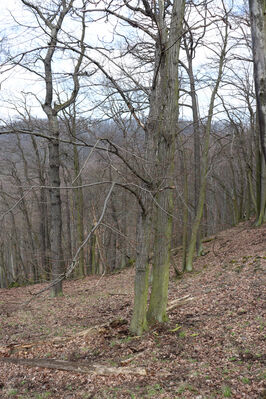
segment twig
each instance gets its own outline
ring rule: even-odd
[[[114,293],[108,292],[108,295],[113,296],[128,296],[128,294],[122,293]]]
[[[106,272],[105,270],[96,284],[95,287],[97,287],[101,280],[104,276]]]
[[[91,150],[82,167],[79,172],[75,178],[72,182],[73,185],[77,180],[81,174],[89,160],[94,151],[98,144],[100,140],[98,139]]]

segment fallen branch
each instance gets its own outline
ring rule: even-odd
[[[176,299],[170,302],[167,308],[167,312],[168,312],[176,308],[177,307],[187,303],[188,302],[192,301],[194,298],[189,295],[186,295],[186,296],[179,298]]]
[[[17,364],[24,365],[28,367],[36,367],[52,369],[68,371],[78,373],[90,373],[98,375],[117,375],[121,374],[132,375],[139,375],[146,376],[147,374],[146,369],[141,367],[111,367],[103,365],[93,365],[83,362],[74,362],[66,361],[51,359],[25,359],[0,357],[0,362]]]

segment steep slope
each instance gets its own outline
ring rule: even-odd
[[[255,399],[265,398],[263,366],[265,361],[264,346],[265,335],[264,328],[264,274],[266,262],[266,225],[255,229],[249,221],[232,229],[221,232],[204,244],[205,255],[196,260],[194,273],[185,275],[182,280],[171,279],[169,290],[169,303],[182,298],[169,312],[169,324],[155,326],[141,338],[129,337],[127,324],[132,314],[134,269],[129,269],[113,276],[89,277],[83,280],[65,282],[65,297],[50,300],[46,292],[42,297],[36,297],[25,309],[18,306],[41,289],[43,285],[0,290],[0,314],[1,318],[0,335],[0,398],[52,398],[56,399],[85,398],[168,398],[221,399],[226,397]],[[38,359],[46,359],[44,364],[51,364],[55,369],[36,367],[36,363],[26,365],[21,363],[21,359]],[[70,372],[61,370],[62,361],[71,366]],[[94,373],[96,364],[106,368],[100,374]],[[182,262],[178,254],[173,260],[177,266]],[[137,374],[138,370],[145,370],[145,375]],[[81,372],[85,366],[92,371]],[[3,359],[8,359],[14,363],[7,362]],[[96,329],[87,329],[96,325]],[[121,374],[115,375],[116,369]]]

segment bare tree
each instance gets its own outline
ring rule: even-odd
[[[49,141],[49,173],[50,195],[50,210],[51,214],[50,237],[51,253],[50,258],[52,265],[52,279],[55,280],[63,273],[62,232],[62,216],[60,192],[60,163],[59,140],[60,133],[58,117],[59,113],[70,106],[75,100],[78,94],[79,88],[79,79],[78,75],[81,68],[85,49],[83,44],[85,35],[85,17],[83,12],[81,15],[82,27],[80,41],[80,53],[77,59],[72,73],[73,87],[72,91],[64,103],[56,103],[54,100],[55,95],[54,78],[52,64],[57,52],[58,40],[59,35],[63,28],[63,22],[68,14],[73,11],[73,4],[74,0],[60,0],[55,3],[49,5],[50,7],[42,6],[37,2],[33,3],[26,0],[21,0],[24,5],[32,11],[40,28],[45,32],[47,42],[47,46],[44,50],[44,55],[35,54],[43,61],[44,74],[37,73],[44,79],[45,85],[45,98],[42,104],[42,108],[48,118],[50,140]],[[58,284],[53,285],[51,289],[51,295],[56,296],[62,294],[62,280],[58,280]],[[26,67],[20,61],[20,65]]]

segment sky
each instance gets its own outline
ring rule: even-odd
[[[39,102],[34,99],[35,96],[43,100],[44,87],[44,83],[42,79],[20,67],[14,67],[5,73],[0,75],[0,118],[3,119],[13,118],[24,112],[25,104],[28,106],[33,114],[41,118],[45,116]],[[32,41],[32,31],[28,28],[36,25],[36,21],[31,12],[28,12],[20,0],[10,0],[7,2],[0,2],[0,12],[1,38],[7,37],[8,41],[7,45],[11,54],[17,54],[36,46],[41,45],[46,45],[47,37],[43,43],[41,36],[35,37]],[[93,25],[93,29],[88,23],[88,32],[90,44],[96,44],[99,38],[108,42],[112,40],[112,33],[111,35],[112,26],[102,20]],[[73,61],[62,56],[53,66],[53,71],[73,71]],[[73,34],[77,33],[73,26],[73,21],[71,21],[71,27]],[[26,26],[18,26],[16,22],[17,21]],[[44,65],[40,62],[42,71]],[[70,27],[70,23],[68,23],[68,28]]]
[[[0,75],[0,119],[5,120],[11,118],[15,118],[24,114],[26,105],[34,115],[41,118],[45,117],[39,102],[43,100],[44,90],[44,82],[39,77],[18,67],[16,67],[4,74]],[[26,11],[20,0],[10,0],[7,2],[0,2],[0,11],[1,35],[8,37],[8,45],[12,54],[29,49],[38,42],[42,45],[43,43],[41,36],[35,37],[32,41],[32,31],[28,28],[37,24],[31,13]],[[206,114],[208,106],[212,84],[211,77],[215,75],[216,71],[211,72],[211,64],[209,64],[210,59],[213,55],[211,48],[217,49],[214,43],[219,44],[219,35],[217,31],[212,31],[205,37],[209,43],[209,47],[202,48],[194,61],[195,72],[198,77],[204,78],[204,88],[198,91],[199,106],[202,115]],[[112,33],[112,25],[110,21],[102,20],[88,26],[88,40],[92,45],[97,43],[99,38],[104,40],[108,43],[112,43],[113,38]],[[55,71],[71,70],[72,63],[67,54],[63,59],[58,60],[52,65]],[[231,96],[229,102],[237,104],[241,103],[231,86],[227,84],[221,90],[225,97]],[[91,107],[101,90],[96,84],[94,88],[89,81],[90,86],[89,91],[92,98],[92,103],[84,102],[83,110]],[[181,118],[188,119],[192,116],[189,108],[183,107],[181,111]],[[17,27],[15,21],[21,21],[25,26]],[[59,91],[67,90],[67,85],[58,87]],[[181,57],[185,60],[184,53],[181,53]],[[238,67],[240,72],[241,66],[239,62]],[[76,32],[71,24],[71,29]],[[97,111],[94,111],[94,115],[97,115]],[[250,71],[252,74],[252,67]]]

